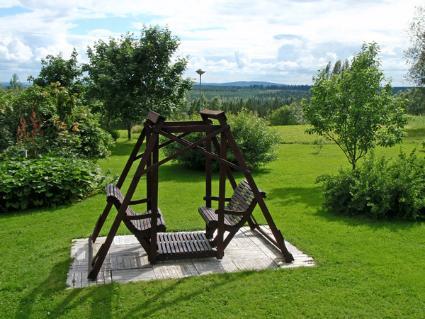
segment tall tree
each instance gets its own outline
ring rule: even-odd
[[[409,99],[409,112],[416,114],[425,114],[425,7],[418,7],[410,27],[410,32],[411,46],[406,52],[406,56],[411,66],[409,72],[409,76],[418,87],[409,90],[407,95]]]
[[[411,47],[407,50],[406,55],[411,65],[409,72],[411,79],[419,86],[425,86],[425,7],[419,7],[413,20],[410,26],[411,42]]]
[[[380,62],[378,58],[379,47],[373,42],[372,44],[364,44],[360,52],[343,68],[335,67],[338,72],[333,73],[329,64],[324,70],[320,71],[314,79],[314,83],[311,89],[311,102],[304,105],[305,118],[313,125],[307,132],[321,135],[335,142],[344,153],[353,169],[355,170],[357,161],[376,145],[390,146],[401,141],[403,134],[403,128],[406,122],[404,115],[405,111],[405,100],[392,94],[391,84],[385,81],[384,75],[380,68]]]
[[[13,90],[21,89],[22,87],[22,85],[17,74],[15,73],[14,73],[11,78],[10,82],[9,83],[9,88]]]
[[[64,59],[61,54],[57,55],[58,56],[49,55],[45,58],[41,60],[41,69],[39,74],[37,78],[30,78],[34,84],[45,87],[53,83],[60,83],[61,86],[71,90],[79,90],[78,87],[81,79],[82,71],[81,67],[78,63],[77,57],[78,55],[77,51],[74,49],[69,59]]]
[[[126,34],[117,39],[112,38],[107,42],[100,40],[92,47],[88,48],[89,63],[84,68],[88,73],[92,96],[102,101],[108,120],[120,119],[127,129],[129,139],[131,139],[131,127],[151,110],[158,111],[167,115],[176,108],[182,106],[187,92],[191,86],[191,81],[182,77],[187,63],[184,58],[172,59],[180,43],[167,28],[163,29],[158,27],[143,28],[139,38],[132,34]]]

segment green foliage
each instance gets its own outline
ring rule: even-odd
[[[303,124],[304,121],[303,116],[302,106],[298,103],[295,102],[288,105],[284,105],[273,111],[270,113],[269,120],[272,125],[292,125]]]
[[[0,151],[5,151],[5,156],[22,156],[26,151],[30,157],[36,157],[45,154],[60,156],[78,156],[96,158],[108,156],[113,142],[111,136],[100,127],[99,117],[95,115],[86,107],[81,105],[77,94],[73,93],[56,83],[45,87],[35,85],[23,90],[0,94],[0,133]]]
[[[108,131],[111,136],[112,137],[114,141],[118,140],[119,137],[120,139],[120,134],[119,130],[110,130]]]
[[[49,86],[54,83],[59,83],[59,85],[68,89],[72,91],[79,91],[79,87],[81,83],[80,78],[82,74],[82,70],[78,63],[77,57],[78,55],[75,49],[74,49],[69,60],[64,59],[60,54],[57,56],[48,55],[46,58],[41,60],[41,69],[38,77],[34,79],[30,78],[34,84],[44,87]]]
[[[73,112],[73,120],[74,122],[70,129],[78,137],[80,142],[75,151],[78,155],[89,158],[102,158],[110,155],[110,150],[113,145],[113,140],[111,134],[102,129],[100,126],[98,117],[92,114],[88,108],[80,107]]]
[[[133,126],[132,127],[132,133],[141,133],[143,129],[143,126],[141,125],[135,125]]]
[[[106,121],[108,124],[115,119],[119,118],[128,130],[128,137],[131,138],[131,130],[132,124],[142,120],[149,110],[157,111],[168,116],[173,110],[182,106],[187,92],[191,86],[190,80],[183,79],[182,75],[186,67],[186,60],[181,58],[172,59],[179,45],[178,39],[172,35],[168,29],[162,29],[158,27],[143,28],[139,39],[132,34],[127,34],[118,39],[110,39],[108,43],[100,40],[94,46],[89,48],[87,53],[90,61],[85,67],[89,77],[90,87],[89,94],[103,102]]]
[[[418,88],[413,88],[411,89],[406,92],[401,93],[401,96],[407,99],[407,108],[406,106],[407,113],[414,115],[425,115],[425,87],[416,87]]]
[[[372,155],[367,158],[362,166],[354,170],[340,171],[339,175],[333,176],[322,176],[317,179],[324,184],[325,207],[338,214],[359,215],[364,215],[375,218],[385,218],[390,219],[394,218],[414,220],[425,219],[425,159],[417,157],[413,151],[410,155],[401,153],[397,159],[391,162],[385,158],[377,159]]]
[[[22,88],[22,85],[17,74],[15,73],[14,73],[11,78],[9,84],[9,89],[14,90],[18,90]]]
[[[277,109],[283,105],[291,104],[304,98],[309,97],[310,86],[298,86],[268,87],[262,86],[240,87],[224,86],[226,87],[202,85],[202,94],[200,97],[199,87],[194,87],[188,94],[189,100],[186,106],[186,113],[193,114],[204,108],[211,109],[219,109],[225,111],[227,114],[231,113],[236,114],[243,109],[251,111],[264,118],[268,117],[272,111]]]
[[[37,207],[48,207],[66,204],[93,194],[105,185],[107,178],[95,164],[89,161],[85,160],[70,158],[64,158],[44,157],[37,159],[25,159],[19,160],[15,159],[7,160],[0,162],[0,211],[22,210]]]
[[[341,149],[354,169],[358,160],[366,155],[368,151],[377,145],[386,146],[391,146],[401,141],[403,134],[403,128],[406,122],[404,115],[405,109],[405,100],[401,97],[392,95],[392,89],[389,83],[382,85],[385,79],[383,72],[379,69],[380,63],[377,57],[379,47],[375,44],[364,44],[360,53],[352,59],[351,64],[346,64],[342,67],[335,68],[331,73],[329,65],[316,76],[311,91],[312,95],[311,103],[305,104],[304,113],[307,120],[312,126],[308,131],[325,137],[335,142]]]
[[[406,54],[408,61],[411,65],[409,72],[410,78],[419,86],[425,87],[425,7],[418,7],[416,13],[410,26],[411,43],[411,47],[407,50]]]
[[[228,123],[237,144],[241,150],[247,163],[250,168],[256,168],[275,159],[276,159],[276,146],[279,142],[279,136],[273,129],[269,127],[267,121],[248,111],[243,111],[236,115],[228,115]],[[204,155],[197,151],[191,150],[180,155],[176,160],[187,168],[204,169],[205,159]],[[165,148],[165,152],[167,156],[172,154],[183,147],[174,143]],[[194,142],[204,135],[195,133],[185,137],[188,140]],[[236,161],[233,155],[229,150],[227,158],[231,161]]]

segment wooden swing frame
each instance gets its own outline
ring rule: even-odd
[[[244,176],[255,199],[254,205],[258,204],[265,219],[270,228],[272,236],[265,232],[255,220],[252,214],[253,206],[248,216],[244,217],[243,222],[247,221],[251,229],[259,233],[280,250],[286,263],[295,260],[286,247],[284,239],[280,231],[276,226],[264,200],[264,194],[259,190],[233,137],[224,112],[211,110],[202,110],[200,113],[202,121],[182,121],[176,122],[168,121],[156,112],[149,112],[141,133],[115,187],[120,190],[133,164],[139,161],[126,193],[117,207],[118,211],[106,238],[95,255],[93,257],[93,246],[111,210],[113,203],[109,201],[97,221],[89,241],[89,267],[88,278],[92,280],[96,279],[115,236],[123,219],[130,217],[126,215],[130,205],[146,204],[148,215],[139,218],[150,218],[150,228],[143,246],[152,264],[159,260],[179,258],[215,257],[221,259],[224,255],[225,248],[237,231],[232,232],[224,239],[225,227],[224,222],[226,207],[226,179],[234,189],[238,186],[232,174],[232,170],[240,171]],[[157,219],[161,218],[158,206],[158,167],[190,150],[195,150],[205,155],[205,207],[211,207],[212,200],[218,200],[217,221],[217,234],[212,245],[205,237],[188,236],[182,236],[177,233],[170,233],[158,232]],[[219,192],[218,197],[212,196],[212,160],[219,161]],[[164,147],[174,142],[184,146],[173,154],[163,159],[159,160],[159,150]],[[133,196],[142,175],[146,175],[146,198],[133,200]],[[195,132],[206,134],[193,143],[183,137]],[[228,148],[234,155],[236,162],[230,162],[227,158]],[[167,141],[160,143],[160,136],[166,137]],[[139,154],[144,141],[146,146],[143,152]],[[167,245],[166,240],[173,241],[173,245]]]

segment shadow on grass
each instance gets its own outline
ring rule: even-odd
[[[117,156],[130,155],[134,147],[136,140],[137,139],[134,139],[130,141],[124,140],[126,141],[117,141],[115,145],[112,149],[111,151],[112,155]],[[144,149],[144,145],[143,144],[142,149]]]
[[[289,206],[301,203],[308,207],[320,207],[322,198],[321,187],[317,186],[315,187],[308,187],[304,188],[300,187],[289,187],[275,188],[268,192],[267,193],[267,198],[276,203],[280,206]]]
[[[405,230],[413,227],[418,226],[424,222],[416,221],[418,222],[411,221],[394,219],[390,220],[374,219],[370,217],[366,216],[355,216],[343,215],[332,212],[322,207],[316,211],[316,215],[324,219],[329,222],[344,224],[352,227],[361,226],[363,227],[366,226],[372,229],[380,229],[384,228],[394,232],[404,231]]]
[[[293,188],[289,187],[285,188],[279,188],[273,189],[268,193],[268,197],[280,206],[284,207],[294,205],[301,203],[310,208],[316,208],[314,211],[316,216],[324,219],[329,222],[343,224],[350,226],[367,226],[373,229],[386,228],[395,232],[404,230],[422,224],[423,221],[416,222],[412,221],[400,220],[395,219],[391,220],[381,220],[375,219],[365,216],[353,216],[337,214],[322,207],[323,201],[322,188],[318,186],[305,188],[297,187]]]
[[[22,218],[41,213],[52,212],[61,211],[59,210],[67,209],[76,204],[80,203],[83,200],[78,200],[80,201],[76,201],[52,207],[43,207],[33,208],[22,210],[17,210],[19,211],[14,210],[10,211],[0,212],[0,219],[5,218],[3,219],[16,218]],[[95,196],[99,194],[94,194],[84,199],[85,200],[94,196]]]
[[[50,301],[56,295],[63,294],[64,298],[56,304],[52,304],[49,308],[43,309],[45,317],[49,317],[56,318],[78,307],[89,300],[91,306],[89,318],[112,318],[112,295],[115,291],[111,285],[99,286],[90,289],[72,289],[66,290],[66,275],[70,263],[69,259],[60,262],[53,266],[47,278],[21,298],[14,317],[18,319],[34,318],[34,313],[39,313],[39,309],[35,310],[34,306],[37,302],[44,301]]]
[[[406,129],[406,131],[405,131],[407,136],[405,137],[410,138],[425,138],[425,128],[412,128],[410,129]]]
[[[230,284],[239,281],[242,285],[246,278],[255,272],[243,272],[228,274],[221,274],[217,277],[219,281],[204,284],[199,288],[195,290],[193,289],[188,289],[180,286],[187,281],[187,278],[179,280],[155,294],[139,305],[129,310],[123,317],[140,318],[149,317],[161,310],[166,310],[167,307],[175,307],[180,303],[187,301],[196,296],[201,295],[207,292]],[[172,298],[166,299],[166,295],[174,292],[178,289],[180,289],[178,296]]]

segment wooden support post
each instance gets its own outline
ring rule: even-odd
[[[128,190],[120,207],[105,241],[101,246],[98,252],[94,258],[89,270],[88,279],[95,280],[102,265],[118,229],[123,218],[137,186],[138,182],[139,182],[148,159],[148,157],[152,151],[155,145],[152,137],[150,137],[147,143],[146,149],[144,154],[137,168]]]
[[[269,226],[286,262],[292,262],[294,259],[291,253],[287,249],[285,244],[284,239],[281,233],[276,226],[271,215],[259,190],[247,166],[243,156],[240,150],[237,146],[232,134],[229,129],[225,132],[229,145],[233,152],[237,161],[244,169],[244,174],[247,181],[265,218]]]
[[[146,193],[147,203],[146,207],[148,212],[151,208],[151,200],[152,196],[151,192],[152,174],[151,170],[147,170],[146,173]],[[149,156],[147,159],[146,169],[150,169],[152,162],[152,154],[149,154]],[[146,130],[146,138],[148,139],[152,136],[152,132],[151,128],[148,127]]]
[[[146,136],[146,128],[144,127],[141,133],[125,166],[121,174],[117,183],[117,188],[121,188],[122,185],[130,170],[132,165],[135,160],[140,149]],[[97,221],[94,229],[90,237],[93,243],[95,242],[100,232],[112,207],[112,203],[108,202],[105,207],[102,213],[99,217]]]
[[[158,165],[156,165],[159,160],[159,136],[158,131],[154,129],[153,133],[154,145],[152,153],[152,164],[156,166],[150,171],[151,173],[151,182],[150,186],[151,198],[151,232],[150,247],[149,260],[153,265],[156,261],[157,251],[157,229],[158,207]]]
[[[237,185],[235,178],[234,178],[230,167],[228,166],[226,166],[226,169],[227,177],[233,189],[234,189],[238,186]],[[216,149],[216,150],[218,153],[220,149],[220,145],[216,136],[215,135],[212,139],[213,144]]]
[[[225,189],[226,183],[226,166],[224,162],[220,162],[219,171],[219,192],[218,215],[218,231],[216,239],[217,247],[217,258],[219,259],[223,258],[224,254],[224,220],[225,197],[226,197]],[[226,138],[226,130],[221,133],[220,156],[222,159],[226,160],[227,156],[226,155],[227,150],[226,145],[227,147]]]
[[[206,158],[205,165],[206,186],[205,191],[205,197],[206,195],[205,203],[206,207],[211,207],[212,184],[212,160],[211,158],[207,156]],[[205,143],[206,143],[206,150],[207,152],[211,152],[211,138],[208,138]],[[206,134],[209,136],[212,130],[208,130]]]

